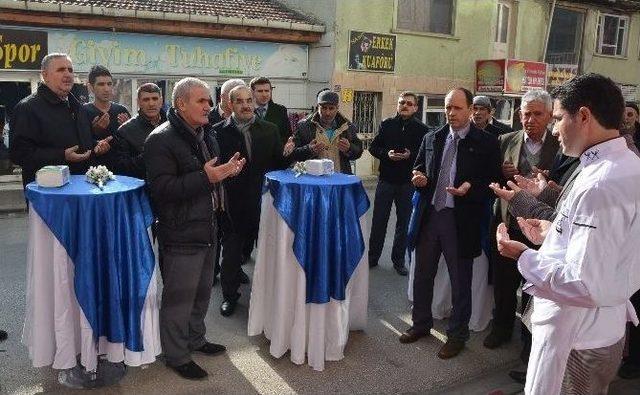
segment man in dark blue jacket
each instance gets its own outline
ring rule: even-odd
[[[460,353],[469,337],[468,325],[471,314],[471,284],[473,268],[473,259],[481,254],[481,221],[490,192],[488,184],[498,178],[500,166],[500,153],[496,137],[470,123],[473,96],[466,88],[456,88],[448,93],[445,99],[445,107],[448,124],[438,130],[425,135],[415,162],[412,181],[421,194],[416,216],[418,225],[412,319],[414,325],[398,338],[401,343],[412,343],[429,334],[433,324],[431,309],[434,279],[436,275],[440,256],[444,254],[451,280],[453,311],[447,327],[447,341],[438,352],[438,357],[442,359],[452,358]]]
[[[392,260],[394,268],[402,276],[409,274],[404,264],[405,258],[408,222],[411,212],[411,200],[414,188],[411,182],[412,170],[422,139],[428,130],[426,125],[421,122],[414,116],[417,110],[417,96],[411,92],[403,92],[399,95],[396,116],[386,119],[381,123],[378,133],[372,141],[369,150],[374,157],[380,160],[379,169],[379,176],[374,203],[371,233],[369,240],[369,251],[368,255],[370,268],[377,266],[383,248],[388,220],[392,205],[395,201],[397,218],[392,253]]]

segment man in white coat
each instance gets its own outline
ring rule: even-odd
[[[564,154],[579,157],[582,169],[566,199],[562,203],[554,222],[518,219],[523,231],[532,242],[542,245],[538,251],[527,248],[524,244],[510,240],[504,224],[498,228],[498,248],[501,254],[518,260],[518,269],[529,283],[522,289],[535,297],[523,320],[530,317],[533,340],[527,373],[525,394],[605,394],[617,371],[622,356],[626,322],[630,320],[637,324],[638,320],[629,298],[640,286],[640,265],[634,241],[640,238],[640,159],[628,149],[618,130],[625,103],[620,90],[611,79],[595,74],[586,74],[573,79],[554,91],[553,117],[555,121],[553,133],[558,136]]]

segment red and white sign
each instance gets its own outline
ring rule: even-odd
[[[538,62],[524,61],[512,59],[499,59],[495,60],[480,60],[476,61],[476,93],[497,93],[520,94],[533,89],[546,89],[547,79],[547,67],[546,63]]]

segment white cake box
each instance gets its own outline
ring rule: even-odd
[[[322,175],[329,175],[334,173],[334,164],[332,160],[328,159],[313,159],[304,161],[307,174],[319,176]]]
[[[70,179],[69,167],[65,165],[59,165],[57,166],[45,166],[36,172],[36,182],[39,186],[44,187],[60,187],[68,183]]]

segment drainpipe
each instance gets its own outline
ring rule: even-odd
[[[553,0],[550,12],[549,21],[545,37],[543,53],[543,57],[542,61],[546,63],[546,52],[547,50],[550,33],[551,28],[555,9],[556,4],[556,0]]]

